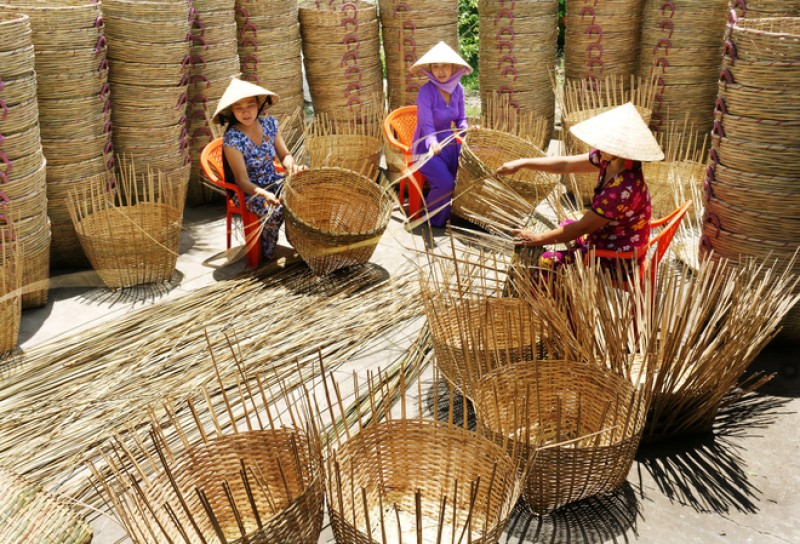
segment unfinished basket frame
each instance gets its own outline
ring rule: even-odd
[[[67,199],[69,214],[83,249],[92,265],[108,288],[114,289],[130,287],[141,284],[168,281],[174,275],[181,235],[187,181],[184,176],[170,176],[150,170],[140,177],[132,163],[121,168],[122,175],[118,185],[114,186],[113,178],[108,175],[101,175],[76,184]]]
[[[213,392],[203,384],[202,394],[178,404],[164,401],[165,417],[158,419],[152,406],[147,437],[139,430],[129,429],[117,433],[98,449],[88,463],[95,487],[113,507],[117,517],[135,543],[179,542],[189,538],[205,542],[265,544],[269,543],[316,544],[322,528],[324,481],[319,435],[310,412],[307,394],[289,394],[283,381],[270,382],[263,374],[247,377],[242,370],[241,356],[232,344],[230,351],[238,370],[235,377],[227,376],[224,384],[213,348],[209,348],[216,367],[219,389]]]
[[[300,172],[287,178],[283,187],[284,210],[286,217],[286,235],[288,240],[316,275],[325,275],[341,268],[364,264],[369,261],[388,223],[392,209],[392,201],[386,188],[355,172],[335,167],[323,167]]]

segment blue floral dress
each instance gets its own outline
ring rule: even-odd
[[[240,151],[243,155],[249,178],[252,183],[280,197],[283,184],[283,175],[276,171],[272,160],[276,157],[275,140],[278,134],[278,120],[271,116],[265,116],[258,118],[264,133],[263,143],[259,146],[237,128],[232,127],[227,130],[224,136],[223,145]],[[245,200],[246,207],[261,218],[263,227],[261,235],[262,257],[267,260],[274,255],[277,244],[280,227],[284,220],[283,206],[271,207],[262,196],[246,195]]]

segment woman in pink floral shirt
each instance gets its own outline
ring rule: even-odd
[[[663,160],[663,152],[633,105],[629,103],[608,111],[572,127],[573,134],[596,149],[584,155],[519,159],[505,163],[498,169],[497,174],[510,174],[522,168],[529,168],[555,174],[586,173],[598,172],[598,179],[590,209],[577,221],[564,221],[558,228],[540,234],[526,229],[512,229],[515,245],[532,247],[558,243],[569,243],[567,251],[548,251],[541,256],[540,266],[553,269],[573,261],[577,252],[581,255],[591,248],[623,252],[640,251],[638,258],[643,260],[650,232],[651,205],[649,193],[642,172],[641,161]]]

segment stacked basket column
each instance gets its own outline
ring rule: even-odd
[[[651,127],[660,132],[666,130],[667,117],[680,121],[686,118],[704,133],[711,129],[712,120],[711,111],[717,88],[716,82],[722,50],[727,0],[714,0],[710,1],[688,0],[669,2],[662,0],[645,0],[643,18],[639,75],[643,78],[654,78],[657,89],[651,121]]]
[[[639,31],[642,0],[598,0],[594,2],[571,0],[567,2],[565,22],[566,31],[565,42],[565,74],[568,79],[589,79],[596,80],[607,76],[628,75],[636,73],[638,69]]]
[[[428,81],[425,75],[413,75],[408,71],[414,63],[431,48],[442,40],[454,49],[458,50],[458,21],[457,0],[411,0],[405,1],[379,0],[383,37],[383,43],[386,60],[388,99],[390,111],[402,106],[415,104],[419,88]]]
[[[319,2],[310,2],[300,7],[300,15],[304,62],[314,110],[332,116],[346,108],[351,111],[358,111],[360,106],[371,107],[383,112],[383,80],[380,53],[379,27],[376,5],[361,0],[334,6]]]
[[[283,0],[236,0],[236,19],[238,30],[238,46],[240,66],[243,79],[262,86],[278,94],[281,100],[270,108],[270,113],[282,120],[304,106],[301,46],[297,3]],[[302,134],[302,116],[296,116],[291,130],[281,130],[284,137]],[[288,139],[286,144],[291,148],[296,142]],[[276,48],[280,48],[280,55],[271,54]]]
[[[2,11],[29,14],[36,60],[38,105],[42,147],[48,163],[46,172],[47,182],[48,214],[52,224],[51,257],[55,265],[86,266],[88,262],[81,249],[66,208],[67,193],[74,180],[104,172],[113,165],[113,152],[111,140],[110,105],[104,24],[99,4],[84,0],[64,0],[55,5],[51,2],[26,0],[2,5]]]
[[[555,64],[558,28],[557,24],[558,4],[557,0],[539,0],[517,3],[500,0],[480,0],[479,5],[480,27],[480,87],[483,110],[487,109],[487,100],[493,94],[508,94],[510,106],[521,113],[528,113],[548,119],[551,127],[554,119],[555,103],[551,74]]]
[[[239,63],[236,21],[234,17],[234,0],[194,0],[193,5],[196,11],[191,33],[192,40],[189,94],[187,113],[192,168],[189,188],[188,201],[193,204],[198,204],[210,199],[213,192],[202,184],[203,173],[200,163],[200,156],[204,147],[215,138],[209,123],[219,100],[230,82],[231,78],[239,73]]]
[[[188,136],[186,130],[185,104],[187,100],[189,51],[187,36],[190,28],[189,9],[185,0],[104,0],[103,5],[109,49],[110,79],[112,91],[112,107],[113,133],[115,150],[141,173],[150,169],[162,171],[171,176],[188,174]]]
[[[729,24],[712,134],[705,188],[705,210],[700,255],[712,251],[716,256],[734,259],[751,256],[789,261],[795,253],[800,235],[800,197],[797,190],[800,179],[800,112],[797,105],[800,101],[800,18],[740,19]],[[800,340],[800,309],[794,308],[784,322],[784,336],[795,341]],[[794,272],[800,273],[800,262],[794,261]]]
[[[0,202],[10,202],[8,211],[0,213],[9,215],[15,224],[14,235],[19,243],[19,250],[25,252],[25,259],[21,260],[23,289],[22,304],[25,308],[43,305],[47,302],[51,235],[47,211],[45,163],[40,140],[36,74],[34,68],[34,50],[31,40],[30,22],[28,15],[0,14]]]

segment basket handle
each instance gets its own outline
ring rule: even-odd
[[[201,20],[198,16],[192,20],[191,27],[200,31],[200,35],[203,36],[205,35],[206,26]]]
[[[654,84],[660,88],[658,92],[658,94],[662,94],[665,92],[666,84],[663,77],[659,76],[654,80]]]
[[[95,49],[95,56],[99,55],[107,46],[107,41],[104,35],[100,35],[97,40],[96,42]]]
[[[599,65],[601,72],[604,68],[604,61],[599,57],[593,57],[588,60],[587,65],[593,72],[594,70],[595,65]],[[592,76],[595,77],[597,76]]]
[[[710,241],[706,235],[702,235],[700,241],[700,246],[708,252],[712,252],[713,251],[713,247]]]
[[[5,170],[6,175],[10,175],[13,170],[13,160],[9,158],[6,152],[0,151],[0,161],[6,164],[6,172]]]
[[[353,60],[353,65],[357,65],[359,57],[357,50],[347,50],[342,57],[341,63],[341,67],[347,66],[347,59]]]
[[[103,150],[105,154],[110,154],[113,150],[113,142],[110,140],[106,142],[106,143]]]
[[[731,4],[732,8],[732,12],[734,13],[734,16],[738,17],[735,11],[737,7],[742,9],[742,17],[745,17],[748,10],[747,4],[746,0],[734,0]],[[734,24],[738,21],[734,20],[733,22]]]
[[[194,74],[190,76],[190,84],[195,84],[198,80],[207,82],[205,88],[209,88],[211,84],[209,78],[204,74]]]
[[[653,53],[656,53],[660,48],[664,47],[664,54],[668,56],[669,49],[672,48],[672,43],[670,39],[666,38],[658,39],[657,45],[653,47]]]
[[[728,84],[733,84],[734,80],[732,74],[728,68],[725,68],[721,70],[719,77],[719,81],[725,80],[725,90]]]
[[[10,182],[6,172],[0,171],[0,182],[1,180],[3,184],[6,184]]]
[[[669,0],[664,2],[663,3],[660,9],[661,9],[662,16],[666,16],[665,10],[668,6],[671,10],[669,17],[671,19],[672,19],[675,13],[676,9],[675,3],[673,1]]]
[[[108,82],[105,82],[101,87],[99,94],[100,98],[106,97],[110,92],[110,86]]]
[[[358,11],[358,9],[356,3],[351,1],[346,1],[348,2],[343,2],[341,10],[342,13],[347,13],[348,9],[352,10],[352,14],[353,13],[352,17],[355,17]]]
[[[190,54],[186,54],[183,59],[181,63],[181,69],[185,71],[192,62],[192,57]]]
[[[234,9],[234,13],[239,15],[246,19],[247,20],[249,16],[248,15],[247,11],[244,7],[240,5],[236,5]]]
[[[191,58],[191,63],[192,67],[201,62],[204,70],[207,68],[207,62],[203,56],[199,55],[192,55]]]
[[[361,84],[357,81],[351,81],[347,86],[345,91],[344,92],[344,97],[347,98],[354,90],[358,93],[362,92],[361,91]]]
[[[185,106],[188,100],[188,94],[187,92],[183,92],[180,96],[176,105],[175,108],[178,109]]]
[[[718,96],[715,102],[715,112],[718,112],[723,114],[727,114],[727,107],[724,98]]]
[[[190,22],[198,18],[199,18],[199,13],[196,8],[196,7],[190,5],[190,8],[188,14],[188,19]],[[189,4],[188,0],[187,0],[187,4]]]
[[[710,166],[706,166],[706,180],[710,183],[716,182],[715,181],[715,170],[709,165]]]
[[[0,79],[0,91],[2,91],[5,87],[5,83],[2,78],[1,76]]]
[[[183,126],[185,128],[187,122],[187,118],[185,114],[183,114],[179,117],[178,122],[178,124]]]
[[[510,41],[505,40],[501,40],[497,42],[497,49],[499,53],[503,53],[503,49],[505,46],[508,50],[508,54],[511,54],[513,50],[513,43]]]
[[[110,112],[111,108],[111,104],[110,100],[105,100],[103,104],[103,106],[102,110],[104,114],[108,114]]]
[[[416,43],[413,37],[409,36],[403,38],[402,42],[403,46],[410,45],[412,53],[416,51]]]
[[[719,217],[714,212],[710,212],[706,211],[706,221],[711,224],[716,228],[716,233],[715,238],[718,238],[721,230],[721,223]]]
[[[0,108],[2,108],[2,115],[0,118],[4,121],[6,120],[9,113],[9,109],[5,102],[1,97],[0,100]]]
[[[416,31],[417,27],[415,22],[411,20],[407,20],[402,23],[402,26],[403,30],[410,30],[412,34]]]
[[[258,28],[254,23],[248,20],[243,24],[239,34],[241,36],[239,37],[244,37],[248,29],[252,29],[254,35],[256,35],[259,29]]]
[[[115,158],[111,155],[108,160],[106,162],[106,167],[109,171],[113,170],[116,164]]]
[[[596,35],[598,37],[598,41],[595,43],[599,43],[603,35],[603,31],[600,25],[596,24],[591,24],[586,26],[584,33],[590,36]]]
[[[500,9],[495,17],[495,23],[499,23],[500,19],[504,17],[508,19],[508,24],[511,25],[513,24],[515,18],[513,13],[509,8]]]
[[[496,35],[496,38],[500,38],[501,36],[510,35],[512,41],[514,38],[515,40],[516,34],[514,30],[511,26],[505,26],[500,29]]]
[[[712,162],[713,162],[714,166],[714,168],[718,167],[719,163],[719,158],[718,153],[716,149],[712,147],[709,151],[709,157]]]
[[[498,70],[501,68],[503,63],[508,62],[514,68],[517,61],[517,59],[512,55],[504,55],[498,63]]]
[[[98,15],[95,19],[94,26],[95,28],[99,28],[103,26],[104,24],[104,19],[102,15]]]
[[[497,92],[501,94],[509,94],[513,95],[515,91],[513,87],[509,85],[504,85],[499,88]]]
[[[513,10],[515,8],[516,0],[510,0],[511,5],[510,9],[512,9]],[[502,5],[504,5],[506,1],[507,0],[499,0],[499,4]]]
[[[100,62],[98,66],[98,71],[102,72],[103,70],[107,70],[109,67],[109,63],[107,58],[103,58]]]
[[[194,94],[189,100],[190,104],[195,104],[199,102],[202,102],[204,106],[207,106],[209,99],[205,95],[201,94]]]
[[[344,73],[346,78],[349,79],[352,73],[356,73],[359,81],[361,80],[362,76],[361,70],[358,66],[352,65],[354,66],[348,66]]]
[[[587,55],[591,58],[601,58],[604,52],[604,49],[602,44],[598,42],[594,42],[587,45],[586,50]],[[599,55],[592,55],[592,51],[599,50]]]
[[[348,28],[349,24],[354,26],[353,32],[357,32],[359,27],[358,19],[354,16],[355,17],[347,17],[342,19],[342,26],[345,32],[349,32]]]
[[[191,136],[192,143],[194,143],[201,134],[205,134],[210,139],[214,138],[209,127],[201,127],[194,130]]]
[[[181,76],[181,78],[178,84],[178,87],[183,87],[189,84],[190,78],[189,74],[190,73],[186,72]]]
[[[243,40],[242,40],[240,45],[242,46],[240,47],[249,47],[247,46],[253,47],[253,51],[258,51],[258,45],[255,39],[253,38],[247,38]]]
[[[354,104],[358,104],[360,105],[363,103],[361,98],[357,95],[353,95],[348,99],[347,104],[348,108],[352,110]]]
[[[400,11],[407,12],[408,12],[412,11],[408,4],[404,2],[400,2],[395,5],[394,10],[394,16],[398,15]]]
[[[205,51],[209,50],[209,46],[206,39],[202,36],[196,35],[191,33],[189,34],[190,38],[190,39],[193,44],[198,42],[203,45]]]
[[[715,198],[714,192],[710,182],[709,181],[707,177],[704,181],[704,187],[707,193],[711,198]]]
[[[344,45],[349,49],[351,45],[355,44],[355,49],[358,49],[360,46],[360,39],[355,34],[351,33],[344,36],[341,42]]]
[[[669,66],[669,60],[664,57],[660,57],[656,60],[655,65],[656,67],[661,66],[664,72],[666,71],[666,70]]]
[[[419,91],[419,85],[415,83],[412,82],[405,87],[405,91],[411,93],[415,93]]]
[[[517,81],[518,77],[518,73],[515,67],[513,66],[507,66],[501,73],[502,77],[507,77],[509,73],[513,74],[513,81]]]
[[[594,7],[589,5],[584,5],[580,12],[581,20],[584,20],[586,14],[590,14],[592,16],[592,20],[590,24],[595,24],[596,14]]]
[[[247,73],[249,74],[244,74],[241,76],[243,80],[249,81],[253,81],[257,84],[260,84],[260,79],[258,75],[254,73]]]
[[[726,137],[725,131],[723,126],[721,122],[715,119],[711,133],[712,136],[720,137],[722,138]]]
[[[259,59],[257,55],[252,52],[244,57],[242,64],[242,68],[250,70],[256,70],[259,63]]]
[[[658,25],[658,27],[663,31],[667,26],[669,29],[669,33],[668,38],[672,38],[674,30],[674,22],[670,19],[665,19],[661,21],[660,21]]]
[[[733,63],[738,59],[738,55],[736,46],[731,40],[726,40],[724,46],[724,54],[729,55]]]

